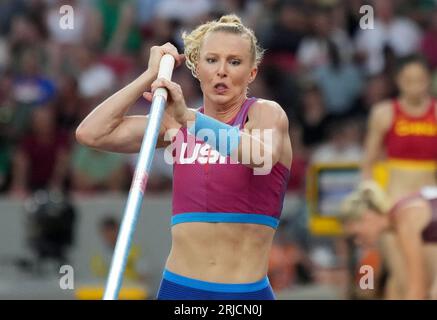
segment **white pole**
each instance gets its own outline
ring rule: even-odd
[[[122,221],[118,235],[103,299],[106,300],[113,300],[117,299],[122,282],[128,255],[130,250],[131,244],[137,221],[141,208],[143,197],[145,191],[158,136],[162,117],[165,109],[167,98],[167,90],[163,88],[158,88],[154,93],[147,126],[144,135],[135,171]],[[161,58],[158,77],[159,78],[171,79],[175,61],[172,55],[166,54]]]

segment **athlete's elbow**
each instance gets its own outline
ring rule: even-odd
[[[94,148],[98,147],[98,140],[91,130],[86,128],[86,127],[81,124],[76,128],[75,135],[76,141],[82,145]]]

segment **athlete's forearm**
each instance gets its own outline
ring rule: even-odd
[[[272,129],[249,130],[245,129],[241,131],[239,129],[223,123],[193,110],[188,109],[184,116],[182,123],[187,126],[189,132],[194,135],[199,139],[206,141],[210,146],[224,156],[231,156],[231,160],[237,163],[237,161],[242,164],[251,168],[261,168],[269,171],[279,159],[280,151],[279,149],[281,136]]]
[[[361,176],[362,180],[367,180],[372,179],[373,174],[372,173],[373,168],[375,161],[370,159],[364,158],[364,159],[361,165]]]
[[[183,117],[183,124],[186,124],[190,133],[197,136],[197,138],[206,141],[214,149],[224,156],[230,156],[232,161],[237,162],[254,169],[260,169],[264,170],[268,173],[274,165],[278,162],[281,150],[282,140],[281,133],[273,129],[253,129],[251,130],[245,129],[241,131],[237,128],[231,126],[192,110],[188,110]]]
[[[96,107],[80,124],[76,131],[76,136],[83,142],[92,140],[95,141],[110,134],[113,130],[119,126],[130,107],[141,97],[143,92],[150,89],[150,85],[154,79],[152,74],[147,71],[129,84],[112,95]]]
[[[361,165],[361,175],[363,180],[372,179],[373,175],[373,169],[375,165],[378,161],[381,147],[379,141],[374,141],[378,139],[372,137],[368,137],[365,146],[364,156]]]

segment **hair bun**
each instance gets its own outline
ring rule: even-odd
[[[383,213],[389,211],[390,207],[387,194],[381,186],[376,182],[372,180],[367,180],[360,183],[357,189],[359,193],[365,200],[370,202],[377,209]]]
[[[242,24],[241,19],[237,16],[233,14],[229,15],[226,15],[221,17],[218,22],[221,23],[229,23]]]

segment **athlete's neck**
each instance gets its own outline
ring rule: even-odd
[[[400,101],[402,105],[408,108],[420,109],[425,108],[430,104],[430,100],[431,100],[430,96],[426,95],[427,96],[417,97],[412,97],[402,96],[400,97]]]
[[[223,122],[228,122],[232,120],[236,116],[247,97],[244,95],[235,98],[225,104],[218,104],[211,101],[206,97],[204,95],[204,114]]]

